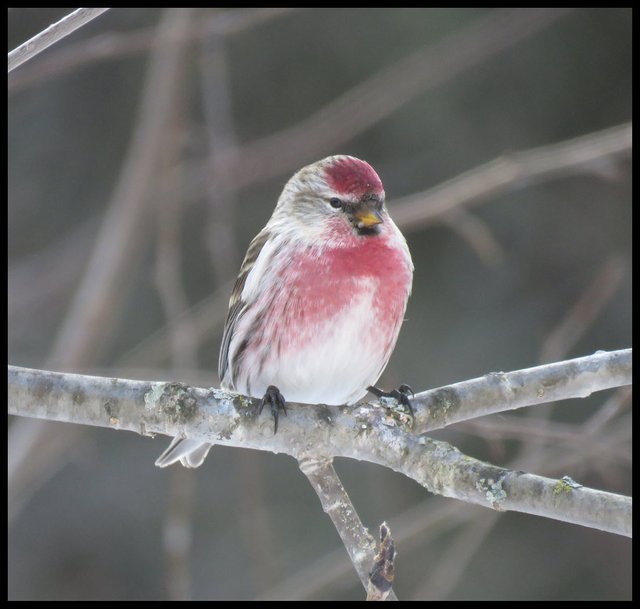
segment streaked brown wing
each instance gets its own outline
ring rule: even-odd
[[[235,330],[237,321],[240,319],[242,312],[247,305],[241,298],[242,293],[248,276],[265,244],[272,236],[270,232],[264,228],[252,241],[248,249],[241,267],[240,272],[235,284],[230,298],[228,315],[225,323],[218,365],[218,374],[221,382],[222,381],[229,367],[229,346]]]

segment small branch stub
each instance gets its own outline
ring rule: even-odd
[[[367,600],[376,601],[382,601],[386,599],[392,587],[394,579],[394,566],[396,554],[395,549],[395,543],[391,535],[390,530],[385,521],[380,526],[380,543],[379,550],[374,559],[373,567],[369,575],[369,580],[367,592]]]

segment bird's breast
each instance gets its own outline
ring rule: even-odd
[[[411,282],[411,268],[402,251],[372,240],[365,247],[347,248],[308,248],[289,253],[286,261],[281,265],[276,290],[262,294],[260,328],[250,352],[249,390],[257,396],[270,384],[278,386],[287,400],[311,403],[343,404],[352,402],[364,396],[368,385],[375,383],[386,365],[396,341],[405,310]]]

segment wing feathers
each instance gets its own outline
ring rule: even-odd
[[[265,228],[252,241],[248,249],[230,298],[229,310],[224,329],[218,367],[218,375],[222,382],[229,368],[229,349],[237,323],[251,298],[245,301],[242,297],[249,275],[254,268],[265,246],[273,237],[272,233]]]

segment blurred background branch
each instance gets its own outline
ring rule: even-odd
[[[72,302],[58,331],[47,360],[48,364],[63,369],[76,369],[99,361],[101,349],[105,347],[127,289],[133,277],[125,271],[137,259],[149,233],[141,229],[148,213],[147,207],[152,202],[148,186],[157,170],[159,155],[163,149],[164,135],[177,87],[184,49],[180,44],[159,44],[151,60],[143,98],[140,105],[138,127],[132,138],[131,146],[99,233]],[[39,468],[27,461],[41,458],[38,452],[10,450],[12,454],[10,470],[11,479],[22,479],[19,486],[27,490],[37,483],[34,477]],[[30,444],[41,449],[54,436],[48,424],[19,423],[9,431],[9,446],[25,443],[25,436],[31,435]],[[157,36],[166,41],[169,33],[189,26],[189,12],[180,9],[167,12],[158,29]],[[77,439],[77,430],[62,430],[55,441],[56,453],[48,455],[48,463],[65,462],[61,452],[70,448]]]
[[[152,201],[148,188],[158,170],[158,158],[162,151],[166,127],[177,90],[184,59],[184,45],[170,42],[170,33],[188,29],[190,12],[184,9],[167,10],[156,36],[165,43],[158,44],[149,65],[148,76],[139,110],[138,127],[132,138],[130,150],[124,162],[120,179],[115,188],[93,252],[66,318],[62,325],[49,360],[55,366],[74,367],[96,358],[97,349],[110,329],[116,312],[120,309],[118,302],[124,294],[127,276],[123,269],[137,258],[147,232],[140,230],[149,212],[148,208]]]
[[[238,188],[274,177],[291,168],[313,161],[317,156],[325,155],[341,146],[401,107],[426,89],[438,86],[511,47],[566,14],[571,9],[498,9],[441,41],[405,57],[393,65],[385,68],[347,91],[298,124],[243,146],[239,153],[224,159],[225,177]]]
[[[623,159],[632,155],[632,129],[631,122],[623,125],[563,142],[502,157],[467,172],[423,193],[413,194],[395,201],[393,211],[398,226],[415,230],[423,227],[434,218],[463,206],[483,201],[503,191],[525,186],[530,187],[533,183],[578,173],[592,173],[607,178],[614,172],[616,159]]]

